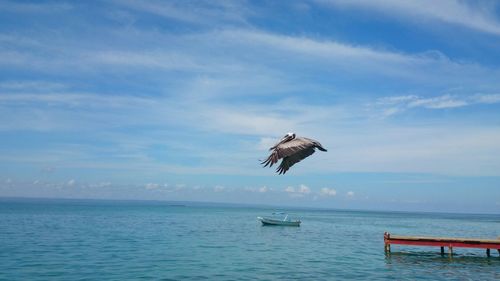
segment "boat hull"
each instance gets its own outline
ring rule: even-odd
[[[286,226],[292,226],[299,227],[301,222],[300,220],[296,221],[289,221],[277,220],[268,218],[258,217],[258,221],[259,219],[263,225],[267,225]]]

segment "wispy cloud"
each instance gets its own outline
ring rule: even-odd
[[[222,192],[226,190],[226,187],[218,185],[213,188],[214,192]]]
[[[320,189],[320,195],[327,196],[336,196],[337,192],[335,189],[331,188],[325,188],[327,187]]]
[[[500,136],[486,124],[482,127],[462,127],[458,129],[437,124],[430,126],[406,126],[396,127],[385,124],[370,123],[370,115],[364,117],[354,110],[350,112],[355,123],[336,108],[341,105],[312,106],[294,102],[269,103],[265,105],[247,104],[236,107],[230,104],[208,102],[200,103],[195,102],[185,103],[181,100],[164,98],[142,98],[122,96],[105,96],[81,94],[15,94],[0,95],[0,104],[6,109],[14,106],[19,113],[23,106],[26,114],[5,114],[2,120],[12,120],[2,124],[2,130],[43,129],[55,132],[90,130],[110,131],[94,134],[93,138],[112,145],[106,148],[89,146],[46,148],[42,151],[16,152],[4,151],[1,158],[5,161],[31,163],[40,166],[136,170],[188,174],[228,173],[233,174],[262,174],[257,160],[265,156],[266,144],[273,143],[283,132],[294,131],[300,134],[316,138],[329,148],[329,153],[316,155],[300,165],[300,169],[293,169],[293,175],[314,171],[329,172],[336,171],[425,172],[480,174],[495,175],[499,164],[495,157]],[[414,95],[388,97],[375,100],[373,104],[383,109],[394,108],[403,111],[418,107],[433,110],[443,107],[447,99],[463,101],[469,104],[490,104],[498,101],[497,94],[474,95],[469,98],[449,97],[422,98]],[[150,157],[148,151],[150,147],[167,144],[184,156],[201,161],[201,165],[185,165],[173,162],[163,163]],[[235,140],[251,137],[251,141],[230,147],[226,145],[214,146],[208,150],[198,137],[217,137],[220,133]],[[148,137],[112,132],[117,128],[133,126],[160,126],[161,132],[149,131]],[[166,125],[187,128],[196,132],[195,137],[188,135],[181,140],[170,133]],[[50,111],[43,112],[44,118],[35,117],[27,113],[41,109],[39,103],[51,103]],[[106,159],[96,160],[96,155],[106,155]],[[185,116],[181,119],[168,119],[172,116]],[[351,128],[341,125],[345,122],[355,126]],[[273,110],[279,106],[283,111]],[[241,136],[235,139],[230,135]],[[183,112],[191,112],[187,116]],[[217,114],[212,114],[216,108]]]
[[[437,83],[444,83],[436,77],[459,77],[462,82],[475,81],[479,76],[487,85],[492,83],[492,69],[487,69],[476,64],[453,61],[441,52],[434,50],[411,54],[400,51],[378,48],[368,45],[355,45],[332,39],[324,39],[307,36],[290,36],[256,29],[224,28],[216,31],[201,31],[197,33],[183,35],[139,30],[125,35],[104,30],[100,32],[100,36],[113,38],[116,43],[103,45],[99,42],[95,42],[96,47],[91,49],[82,47],[72,40],[64,40],[60,38],[28,38],[24,36],[3,35],[13,44],[19,46],[14,50],[0,50],[1,64],[12,67],[26,68],[30,70],[45,73],[59,72],[67,69],[87,75],[91,73],[133,73],[137,71],[147,71],[150,77],[162,76],[173,71],[182,71],[188,74],[196,74],[196,79],[215,82],[218,75],[225,78],[218,81],[224,85],[230,85],[233,94],[239,93],[237,85],[244,83],[255,93],[263,89],[251,86],[258,82],[263,86],[272,87],[274,93],[293,90],[299,86],[290,75],[303,78],[303,74],[299,71],[305,63],[314,65],[314,72],[331,72],[338,76],[343,72],[349,73],[350,77],[362,76],[366,80],[366,74]],[[141,45],[127,44],[131,42],[145,42]],[[228,95],[223,91],[213,90],[221,94]],[[255,77],[250,81],[245,78],[249,76]],[[282,67],[290,70],[284,74]],[[212,56],[205,56],[208,51]],[[209,89],[205,88],[203,95]],[[199,75],[211,75],[205,77]]]
[[[53,106],[60,105],[60,106],[79,107],[83,107],[87,108],[92,107],[130,107],[139,105],[146,106],[150,105],[156,102],[155,100],[131,96],[115,95],[107,95],[88,93],[83,93],[61,92],[50,93],[51,89],[43,90],[44,89],[39,89],[43,93],[30,94],[32,93],[3,93],[0,97],[0,104],[31,104],[42,103]],[[50,89],[53,86],[49,86]]]
[[[304,37],[289,36],[259,31],[249,30],[229,30],[210,34],[210,36],[214,36],[236,43],[242,43],[254,45],[265,45],[277,49],[293,52],[299,54],[309,55],[309,59],[314,58],[331,59],[332,61],[337,58],[341,58],[341,62],[345,62],[354,59],[362,60],[370,62],[373,61],[384,61],[387,63],[407,63],[421,59],[425,59],[425,57],[418,58],[384,50],[378,50],[364,46],[357,46],[330,40],[316,40],[312,38]],[[295,57],[296,60],[307,59]]]
[[[28,3],[16,1],[10,1],[2,0],[0,3],[0,11],[6,11],[16,13],[50,13],[65,12],[72,9],[74,7],[68,3]]]
[[[145,1],[127,0],[123,1],[114,1],[116,5],[155,15],[169,19],[194,24],[202,24],[206,25],[220,23],[231,23],[246,24],[246,14],[249,12],[244,5],[241,5],[239,1],[233,1],[229,2],[223,1],[215,1],[188,3],[181,1],[169,1],[171,2],[149,0]]]
[[[295,198],[300,198],[305,196],[311,194],[311,189],[307,186],[303,184],[302,184],[298,186],[300,187],[295,188],[291,186],[286,187],[284,190],[285,193],[289,194],[290,197]]]
[[[118,1],[108,7],[141,18],[145,14],[154,22],[125,26],[88,26],[79,31],[63,29],[53,31],[49,25],[41,25],[38,32],[16,30],[0,35],[0,68],[11,75],[0,83],[0,132],[6,135],[20,133],[68,137],[55,141],[52,137],[40,140],[44,145],[28,151],[5,146],[0,157],[5,163],[57,167],[59,172],[67,168],[134,171],[158,177],[163,174],[263,174],[258,162],[279,136],[289,131],[316,138],[329,148],[329,153],[316,154],[291,171],[291,175],[303,175],[311,172],[328,173],[337,171],[374,172],[431,172],[461,174],[498,174],[498,136],[495,118],[483,121],[481,125],[451,126],[448,122],[461,123],[461,115],[445,120],[433,120],[431,125],[413,119],[405,123],[403,112],[419,109],[431,110],[450,109],[478,105],[498,105],[498,68],[451,59],[441,50],[416,51],[348,42],[332,35],[267,28],[263,25],[246,26],[247,16],[259,10],[244,3],[209,2],[198,5],[180,2],[138,1]],[[453,87],[463,87],[463,92],[490,93],[468,96],[442,93]],[[386,6],[381,2],[353,1],[345,6]],[[377,114],[392,117],[373,120],[373,111],[366,112],[365,104],[370,104]],[[417,2],[390,3],[398,9],[406,9]],[[389,96],[394,92],[427,94]],[[24,73],[35,80],[24,80],[15,73]],[[434,4],[441,11],[444,4]],[[300,193],[296,184],[293,193]],[[166,25],[180,29],[161,28]]]
[[[500,103],[500,94],[478,94],[467,96],[456,96],[447,94],[445,95],[425,98],[415,95],[395,96],[379,98],[375,104],[377,106],[381,106],[383,109],[383,114],[386,116],[397,114],[413,108],[442,109],[462,107],[480,104],[491,104]]]
[[[198,72],[203,71],[207,72],[211,71],[210,66],[205,65],[194,57],[189,55],[173,51],[164,50],[162,51],[105,51],[86,54],[86,63],[92,63],[98,65],[103,65],[127,67],[144,67],[156,69],[171,70],[181,71],[183,70],[196,71]]]
[[[411,0],[407,1],[389,0],[320,0],[316,2],[333,5],[339,7],[365,9],[374,11],[403,20],[410,20],[420,24],[424,21],[422,19],[458,25],[472,29],[497,35],[500,35],[500,23],[494,11],[498,4],[493,1],[485,1],[479,2],[475,1],[473,6],[468,1],[450,0],[435,1],[429,0]]]
[[[311,193],[311,189],[307,186],[303,184],[302,183],[299,187],[298,191],[297,192],[305,194],[307,194]]]
[[[265,193],[269,191],[270,189],[266,186],[264,186],[258,189],[260,190],[257,190],[261,193]]]
[[[65,89],[67,85],[60,83],[44,81],[4,81],[0,83],[0,91],[31,91],[35,92],[42,91],[40,92],[53,91],[60,91]]]
[[[149,183],[145,185],[145,189],[148,190],[154,190],[159,188],[161,186],[157,183]]]

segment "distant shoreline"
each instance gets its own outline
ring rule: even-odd
[[[344,212],[358,212],[381,213],[385,213],[389,214],[393,213],[431,215],[435,214],[444,215],[468,215],[472,216],[476,215],[487,216],[493,216],[498,217],[499,213],[458,212],[421,211],[407,211],[383,209],[379,210],[369,209],[350,209],[346,208],[342,209],[338,208],[315,207],[280,205],[253,204],[237,203],[220,202],[200,201],[181,201],[159,200],[135,199],[115,199],[93,198],[64,198],[42,197],[8,197],[0,196],[0,203],[5,202],[42,202],[63,202],[86,203],[84,202],[102,204],[108,203],[121,204],[130,204],[139,205],[143,204],[150,205],[161,205],[175,207],[214,207],[237,208],[245,208],[266,209],[281,210],[298,211],[302,210],[309,211],[321,211]]]

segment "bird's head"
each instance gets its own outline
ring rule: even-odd
[[[295,137],[295,133],[290,132],[288,133],[281,139],[280,143],[283,143],[294,139]]]

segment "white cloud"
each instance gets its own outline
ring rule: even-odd
[[[7,91],[32,91],[36,92],[43,91],[59,91],[64,89],[67,87],[63,84],[54,82],[44,81],[6,81],[4,82],[0,82],[0,90]]]
[[[67,182],[67,186],[71,186],[70,187],[75,185],[76,181],[73,179],[72,179]]]
[[[45,166],[47,167],[43,167],[41,170],[41,172],[46,173],[53,173],[56,169],[55,167]]]
[[[101,188],[110,187],[112,185],[111,182],[99,182],[97,183],[92,183],[88,185],[89,187],[94,188]]]
[[[305,194],[301,193],[294,192],[296,193],[289,193],[289,197],[292,198],[302,198],[306,195]]]
[[[258,106],[253,104],[242,105],[239,110],[247,120],[252,120],[252,116],[268,116],[288,119],[299,135],[308,136],[318,139],[326,148],[338,147],[326,153],[317,153],[298,169],[296,173],[341,171],[398,172],[427,172],[472,175],[497,175],[500,170],[500,164],[498,156],[500,134],[495,126],[456,126],[438,123],[431,126],[413,125],[392,126],[385,123],[372,124],[364,115],[355,115],[360,122],[354,122],[334,105],[310,106],[293,102],[283,102]],[[110,128],[132,124],[164,124],[170,122],[169,116],[189,112],[190,116],[175,121],[176,125],[205,132],[240,134],[255,136],[254,141],[245,146],[217,148],[207,151],[195,143],[188,145],[195,137],[178,137],[162,134],[150,134],[146,137],[117,134],[96,134],[97,138],[116,144],[109,152],[125,161],[91,163],[87,159],[100,152],[91,147],[81,146],[64,149],[40,151],[36,153],[3,153],[0,158],[4,161],[31,163],[40,167],[65,164],[106,169],[119,169],[195,174],[203,173],[246,174],[262,174],[257,159],[264,157],[255,148],[261,141],[260,133],[271,135],[284,130],[278,125],[266,127],[257,122],[247,127],[238,126],[238,121],[229,121],[211,113],[214,109],[211,102],[200,104],[179,105],[170,100],[156,99],[145,105],[146,111],[132,107],[135,97],[128,101],[123,100],[122,104],[132,104],[114,112],[119,118],[107,124],[101,120],[113,120],[113,113],[88,110],[93,114],[81,115],[70,108],[62,115],[54,114],[49,125],[53,126],[68,121],[67,128],[85,129],[85,119],[89,118],[89,128]],[[167,145],[191,156],[210,160],[210,165],[195,167],[186,167],[181,165],[156,163],[143,152],[146,148],[156,144]],[[378,108],[395,107],[401,108],[400,112],[432,105],[429,100],[446,100],[442,98],[423,98],[414,95],[389,97],[374,101],[373,105]],[[466,99],[456,96],[449,96],[453,99],[465,100],[469,105],[497,101],[497,94],[478,94]],[[17,122],[27,115],[17,114],[15,120],[1,124],[13,129],[23,127]],[[216,104],[217,111],[237,111],[233,106]],[[33,126],[44,119],[35,117],[24,120],[26,125]],[[37,111],[35,106],[26,108],[26,114]],[[408,103],[425,100],[418,105],[410,108]],[[278,104],[285,112],[274,111]],[[218,156],[225,155],[229,152],[233,153],[230,158]],[[123,158],[122,154],[128,154],[127,158]],[[125,109],[128,114],[121,114]],[[428,110],[439,110],[433,107]],[[356,114],[354,109],[350,114]],[[74,159],[80,159],[79,164]]]
[[[439,96],[423,98],[416,95],[395,96],[379,98],[374,104],[377,107],[382,107],[382,112],[384,116],[388,116],[402,113],[410,109],[415,108],[438,109],[456,108],[481,104],[491,104],[500,103],[500,94],[478,94],[467,96],[456,96],[447,94]]]
[[[221,192],[225,191],[226,188],[223,186],[218,185],[214,187],[214,191],[217,192]]]
[[[389,105],[398,104],[402,102],[415,101],[413,100],[418,99],[418,96],[414,95],[407,95],[403,96],[399,96],[383,97],[378,99],[377,104],[384,105]]]
[[[336,171],[347,171],[410,172],[434,173],[452,175],[497,175],[500,164],[498,160],[500,148],[500,129],[493,130],[493,127],[465,126],[458,124],[435,125],[430,126],[381,126],[366,127],[362,131],[358,129],[346,130],[336,135],[335,144],[339,149],[335,150],[335,159],[326,158],[321,162],[313,163],[321,159],[311,158],[315,171],[321,165],[329,166]]]
[[[37,71],[73,71],[86,77],[110,72],[128,75],[144,71],[151,80],[172,76],[173,80],[151,86],[155,91],[134,96],[142,90],[108,93],[73,91],[75,85],[58,85],[58,81],[18,81],[1,84],[0,107],[0,130],[36,130],[62,133],[73,130],[84,131],[96,139],[110,144],[113,148],[83,146],[55,155],[47,151],[21,152],[0,155],[1,160],[23,156],[24,163],[62,167],[61,162],[77,168],[93,168],[133,170],[190,174],[263,174],[256,163],[260,156],[255,149],[266,149],[276,141],[273,136],[292,130],[302,135],[317,138],[327,147],[335,147],[327,153],[317,153],[296,169],[296,173],[344,171],[393,171],[498,174],[498,146],[495,126],[479,128],[451,128],[443,123],[427,128],[405,124],[395,128],[385,124],[372,124],[369,116],[360,110],[356,93],[345,93],[328,85],[310,86],[311,82],[301,70],[298,74],[289,68],[301,69],[309,64],[311,72],[344,70],[377,75],[380,71],[397,76],[408,71],[420,77],[423,85],[437,81],[440,88],[447,80],[454,84],[483,85],[499,75],[497,69],[487,69],[475,64],[453,62],[438,52],[415,54],[365,45],[356,45],[332,39],[278,34],[255,29],[228,28],[210,32],[181,35],[136,29],[124,36],[102,32],[100,36],[109,35],[109,42],[118,42],[105,47],[99,42],[90,42],[95,48],[82,48],[60,39],[52,45],[52,36],[39,36],[38,42],[27,42],[21,37],[17,43],[25,47],[16,48],[44,62]],[[435,97],[410,95],[388,98],[385,105],[378,105],[384,115],[394,115],[415,108],[438,109],[471,105],[475,103],[497,103],[500,99],[499,94],[488,94],[466,99],[452,95]],[[116,132],[126,127],[143,128],[156,128],[161,131],[203,132],[201,138],[228,137],[245,140],[230,147],[216,147],[208,151],[190,136],[156,134],[148,130],[143,137]],[[147,148],[159,144],[159,139],[170,142],[166,146],[190,159],[210,160],[195,166],[157,161],[146,152]],[[234,104],[220,97],[245,96],[245,102]],[[322,93],[329,97],[337,96],[335,104],[320,101]],[[114,160],[93,161],[98,155],[112,155]],[[288,94],[292,91],[298,93],[319,94],[307,100],[302,95]],[[172,70],[183,70],[182,79],[168,73]],[[144,38],[144,48],[121,43],[141,42]],[[54,50],[64,50],[65,57],[61,59]],[[224,50],[207,57],[208,50]],[[438,140],[429,140],[437,133],[444,137]],[[37,84],[46,87],[46,91],[35,90]],[[253,103],[255,92],[263,99]],[[32,70],[28,59],[22,66]],[[26,51],[36,43],[36,52]],[[354,106],[349,95],[355,97]]]
[[[75,93],[71,92],[51,93],[44,92],[46,93],[3,93],[0,97],[0,104],[17,105],[26,105],[40,103],[53,107],[58,106],[63,106],[89,108],[122,108],[140,106],[150,107],[157,101],[150,99],[119,95],[106,95],[90,93]]]
[[[500,24],[494,12],[497,4],[493,2],[481,1],[473,1],[473,4],[457,0],[442,0],[438,1],[428,0],[409,0],[405,1],[391,0],[320,0],[317,2],[331,4],[340,7],[349,7],[373,10],[386,15],[396,17],[403,20],[410,20],[419,24],[425,23],[429,20],[458,25],[484,32],[500,35]]]
[[[291,186],[286,187],[284,191],[289,194],[290,197],[293,198],[300,198],[311,193],[311,191],[309,187],[303,184],[302,184],[297,188],[295,188]]]
[[[170,33],[148,32],[143,30],[127,35],[132,42],[145,41],[145,46],[139,49],[126,48],[122,45],[111,46],[107,45],[96,51],[67,46],[61,41],[59,48],[64,51],[65,56],[57,55],[63,52],[54,52],[54,41],[41,38],[37,49],[44,50],[50,55],[41,56],[36,52],[25,51],[21,48],[13,54],[6,53],[2,56],[4,64],[35,68],[40,71],[62,71],[66,69],[86,72],[90,69],[98,73],[115,72],[117,69],[126,73],[133,73],[137,71],[150,71],[157,75],[172,71],[186,71],[196,75],[197,79],[216,79],[221,75],[226,86],[237,88],[229,93],[233,95],[253,89],[254,94],[262,92],[262,88],[255,89],[255,83],[265,83],[272,87],[274,94],[294,90],[298,82],[279,71],[280,66],[299,68],[305,63],[311,63],[316,71],[329,70],[338,66],[343,71],[361,74],[383,75],[414,80],[423,77],[434,80],[443,75],[450,77],[460,76],[470,81],[477,71],[494,76],[489,69],[483,69],[475,64],[455,63],[437,51],[427,51],[416,54],[410,54],[378,48],[369,45],[361,46],[333,40],[322,40],[311,37],[289,36],[252,29],[236,29],[232,28],[174,37]],[[281,57],[285,63],[279,66],[267,63]],[[199,98],[211,89],[206,86],[203,92],[197,92]],[[214,50],[215,55],[206,57],[207,50]],[[225,49],[224,55],[216,55],[220,49]],[[240,53],[245,53],[249,60],[242,59]],[[26,38],[16,38],[20,45]],[[117,34],[104,34],[112,37],[117,37]],[[212,91],[225,95],[225,91]],[[254,78],[250,80],[245,79],[250,75]],[[117,42],[124,39],[118,36]],[[163,46],[153,48],[147,46]],[[483,74],[482,78],[488,80]],[[444,83],[440,78],[439,83]]]
[[[193,57],[188,55],[165,51],[159,52],[143,52],[139,53],[131,51],[106,51],[108,52],[88,53],[88,62],[105,65],[129,67],[141,67],[156,68],[166,70],[193,71],[210,71],[206,66],[196,61]]]
[[[298,191],[297,192],[305,194],[307,194],[311,193],[311,191],[309,187],[303,184],[302,183],[299,187]]]
[[[150,190],[154,190],[159,188],[160,186],[159,184],[155,183],[148,183],[145,185],[145,189]]]
[[[264,186],[260,188],[259,189],[260,194],[261,193],[265,193],[269,191],[269,188],[265,186]]]
[[[266,137],[261,137],[257,147],[260,150],[267,150],[274,145],[277,141],[277,139],[276,138]]]
[[[423,107],[431,109],[438,109],[447,108],[462,107],[468,105],[468,103],[464,100],[457,99],[449,95],[445,95],[437,97],[431,98],[418,99],[411,101],[408,103],[408,107]]]
[[[31,13],[35,14],[44,13],[53,13],[64,12],[72,9],[74,7],[67,3],[45,3],[41,4],[35,3],[21,3],[17,1],[0,1],[0,11],[6,11],[16,13]]]
[[[288,128],[293,127],[293,121],[274,113],[265,113],[260,109],[252,108],[252,106],[246,106],[246,110],[238,109],[214,104],[211,110],[207,111],[208,108],[200,108],[199,115],[202,115],[199,119],[199,125],[207,126],[210,130],[216,130],[226,132],[234,132],[242,134],[268,134],[276,130],[276,128]]]
[[[156,1],[150,0],[146,1],[126,0],[122,0],[118,1],[114,1],[116,5],[120,5],[140,11],[175,20],[194,24],[213,25],[220,23],[226,22],[246,24],[245,14],[248,13],[247,9],[237,1],[213,1],[194,3],[186,2],[182,1],[178,3],[174,2]],[[178,4],[182,2],[182,6]]]
[[[320,190],[320,194],[324,196],[334,196],[338,193],[337,192],[335,189],[331,188],[323,188]]]
[[[347,197],[354,197],[355,193],[352,191],[348,191],[346,194]]]
[[[305,37],[296,37],[256,31],[243,30],[231,31],[218,32],[214,35],[225,39],[225,40],[250,44],[255,45],[262,45],[279,50],[303,54],[308,55],[312,58],[334,59],[341,58],[342,62],[352,61],[354,59],[368,61],[384,61],[387,63],[405,63],[419,60],[418,58],[397,53],[381,50],[376,50],[369,47],[356,46],[334,41],[321,41],[312,39]]]
[[[500,94],[478,94],[474,96],[471,99],[480,104],[489,104],[500,103]]]

